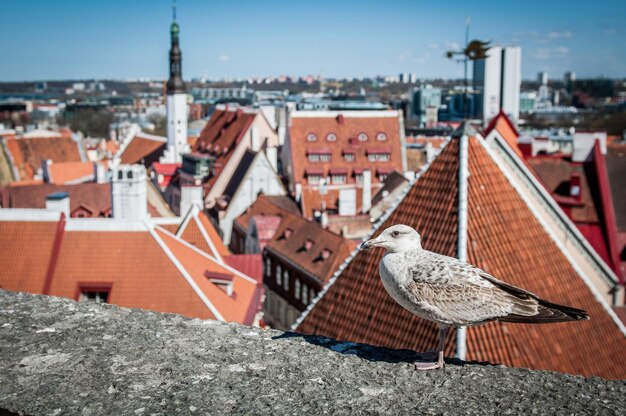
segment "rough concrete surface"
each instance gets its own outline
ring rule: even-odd
[[[411,363],[416,357],[414,352],[390,350],[341,342],[329,339],[248,327],[104,305],[78,303],[65,299],[0,291],[0,414],[53,415],[84,415],[273,414],[540,414],[621,414],[626,408],[626,382],[579,377],[555,373],[451,361],[443,371],[415,372]]]

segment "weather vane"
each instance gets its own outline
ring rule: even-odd
[[[484,59],[488,57],[487,51],[490,49],[490,41],[485,41],[475,40],[469,41],[469,32],[471,17],[468,17],[466,21],[466,28],[465,47],[462,49],[446,51],[446,57],[453,60],[455,56],[464,56],[461,58],[455,61],[464,63],[464,111],[465,117],[468,117],[467,99],[468,89],[468,61],[472,61]]]

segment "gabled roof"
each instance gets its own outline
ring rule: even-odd
[[[515,126],[502,109],[490,122],[483,132],[483,136],[486,137],[495,129],[500,135],[509,145],[514,152],[522,159],[523,155],[518,145],[519,132]]]
[[[372,201],[372,206],[377,204],[380,202],[390,193],[409,182],[401,173],[395,171],[390,174],[386,178],[383,183],[383,187],[379,189],[377,193],[373,196]]]
[[[121,306],[142,308],[157,311],[175,313],[197,318],[233,321],[245,324],[252,324],[259,307],[260,291],[257,281],[241,273],[222,261],[207,254],[148,220],[144,221],[105,219],[64,219],[56,212],[41,210],[16,210],[2,209],[0,213],[0,242],[4,248],[0,252],[0,285],[3,289],[39,293],[78,299],[81,287],[109,288],[109,302]],[[229,285],[229,290],[225,290],[224,284]]]
[[[214,164],[215,176],[208,181],[211,185],[215,182],[221,171],[232,155],[235,148],[241,141],[252,124],[259,111],[249,109],[237,108],[219,107],[215,111],[206,125],[201,132],[193,147],[193,152],[206,153],[216,157]]]
[[[150,159],[157,159],[161,156],[167,145],[167,138],[148,134],[141,132],[135,135],[126,146],[121,150],[120,160],[122,164],[136,164],[141,163],[145,160]]]
[[[272,196],[260,194],[252,205],[241,215],[235,219],[234,224],[236,226],[246,233],[248,229],[250,220],[253,216],[260,215],[285,216],[285,213],[300,215],[299,209],[294,201],[287,196]]]
[[[322,284],[328,281],[338,267],[345,259],[357,244],[325,229],[318,224],[293,214],[286,214],[281,222],[279,227],[271,241],[267,244],[265,249],[278,256],[309,275],[315,278]]]
[[[193,205],[176,231],[176,235],[206,253],[220,260],[225,257],[231,254],[227,247],[224,244],[219,234],[205,214],[200,211],[198,207]]]
[[[493,323],[467,329],[467,359],[502,363],[509,366],[525,367],[612,378],[626,378],[626,367],[617,357],[626,356],[626,339],[624,327],[585,277],[578,273],[565,252],[560,249],[492,158],[481,139],[469,138],[468,241],[468,258],[470,262],[505,281],[529,290],[549,300],[582,308],[589,312],[591,320],[574,324],[528,325]],[[383,253],[379,251],[356,253],[343,265],[303,316],[297,328],[301,332],[319,334],[347,341],[369,343],[388,347],[427,350],[435,346],[437,329],[434,324],[416,317],[396,304],[383,287],[378,276],[378,264]],[[458,140],[453,139],[415,182],[401,201],[385,215],[372,235],[376,235],[393,224],[405,223],[421,231],[423,248],[450,256],[455,256],[457,239],[457,210]],[[453,333],[446,342],[446,355],[454,354],[455,337]]]
[[[41,167],[42,160],[51,160],[54,162],[81,162],[81,158],[79,148],[79,144],[64,135],[55,134],[54,136],[48,137],[12,138],[8,138],[4,139],[9,154],[9,158],[14,169],[18,174],[20,179],[25,180],[32,179]]]

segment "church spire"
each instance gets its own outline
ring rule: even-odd
[[[176,21],[176,7],[174,3],[173,8],[173,20],[170,28],[171,40],[171,45],[169,54],[170,68],[170,76],[167,85],[167,94],[169,95],[179,93],[185,93],[185,85],[182,76],[182,53],[179,46],[179,36],[180,28]]]

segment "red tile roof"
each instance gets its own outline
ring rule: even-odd
[[[251,325],[259,308],[260,290],[256,280],[246,276],[157,226],[153,228],[138,221],[136,231],[116,231],[128,228],[128,224],[111,219],[70,220],[72,225],[63,221],[43,220],[36,217],[52,215],[43,211],[31,211],[21,220],[14,219],[15,211],[6,210],[0,218],[0,238],[3,248],[0,252],[0,287],[9,290],[26,291],[78,299],[81,287],[110,287],[108,302],[121,306],[142,308],[156,311],[175,313],[203,319],[222,319]],[[210,276],[224,276],[232,285],[232,296],[219,285],[210,281]]]
[[[194,208],[189,213],[187,218],[182,222],[180,227],[176,233],[179,237],[195,246],[202,251],[216,258],[221,259],[232,254],[224,244],[219,234],[205,214]]]
[[[49,178],[50,183],[61,185],[68,183],[77,183],[90,181],[94,180],[94,162],[62,162],[60,163],[53,163],[48,166]]]
[[[255,119],[257,112],[251,110],[238,108],[232,109],[227,108],[222,110],[218,109],[212,114],[210,119],[201,132],[199,137],[196,141],[192,150],[196,152],[210,154],[216,157],[215,164],[215,176],[209,180],[209,184],[213,184],[223,168],[232,155],[235,147],[242,139]]]
[[[297,215],[300,215],[298,208],[294,201],[286,196],[271,196],[260,194],[253,204],[241,215],[235,219],[234,224],[236,226],[245,234],[248,229],[250,219],[254,216],[260,215],[273,216],[284,216],[285,212]]]
[[[85,184],[67,185],[41,184],[22,186],[17,186],[9,185],[2,188],[2,206],[5,208],[45,208],[46,204],[46,196],[58,192],[68,192],[70,199],[70,211],[73,212],[78,209],[87,210],[91,212],[91,216],[96,217],[110,212],[111,204],[111,184],[83,183]]]
[[[513,366],[552,370],[585,375],[597,375],[608,378],[626,378],[626,365],[619,357],[626,357],[626,336],[607,311],[608,305],[600,303],[590,288],[576,271],[478,140],[469,138],[468,245],[469,262],[514,285],[521,286],[549,300],[582,308],[589,312],[591,320],[573,324],[527,325],[492,323],[467,329],[467,358]],[[300,332],[318,334],[354,342],[362,342],[389,347],[422,350],[432,349],[435,344],[437,330],[434,324],[416,317],[396,304],[385,291],[378,276],[378,264],[383,252],[358,252],[338,276],[333,279],[297,328]],[[392,224],[405,223],[421,231],[423,247],[448,256],[455,256],[457,237],[457,197],[458,141],[454,139],[443,150],[441,154],[419,178],[399,204],[377,229],[375,235]],[[452,332],[446,344],[446,355],[454,354],[455,336]]]
[[[346,258],[357,244],[325,229],[318,224],[296,215],[286,213],[279,227],[271,241],[267,244],[265,249],[287,261],[323,284],[330,278],[337,268]],[[312,243],[311,248],[306,248],[307,243]]]
[[[5,139],[6,149],[8,150],[12,164],[18,171],[20,179],[25,180],[32,179],[41,167],[42,160],[51,160],[54,162],[81,162],[81,158],[78,145],[71,137],[62,136],[57,137],[9,138]]]
[[[121,163],[126,164],[143,164],[147,162],[150,165],[162,155],[167,145],[167,139],[164,137],[151,135],[143,133],[137,133],[123,150],[120,157]]]
[[[494,129],[498,131],[503,139],[507,142],[513,151],[523,160],[524,157],[518,145],[519,134],[515,126],[502,109],[501,109],[496,117],[493,118],[483,132],[483,136],[486,137]]]
[[[238,254],[236,255],[231,255],[224,258],[226,264],[252,278],[260,285],[262,285],[263,279],[263,273],[262,254]]]
[[[308,187],[306,173],[328,175],[331,168],[336,169],[343,169],[348,172],[346,184],[357,184],[353,174],[354,170],[384,168],[403,171],[401,148],[400,118],[396,112],[365,113],[353,112],[336,113],[332,112],[320,112],[316,115],[309,112],[294,112],[291,117],[291,124],[289,130],[289,148],[291,156],[292,177],[290,179],[292,183],[301,183],[304,189]],[[321,210],[319,192],[303,194],[304,215],[310,218],[315,210]],[[308,154],[314,149],[332,154],[329,162],[312,162],[308,160]],[[391,154],[389,160],[372,162],[368,160],[368,154],[382,152]],[[354,155],[354,161],[346,161],[343,156],[346,149],[350,149]],[[384,133],[387,140],[381,141],[376,138],[379,133]],[[336,141],[327,141],[328,134],[335,134]],[[372,184],[378,184],[378,178],[372,174]],[[368,139],[364,141],[359,140],[360,135],[365,135]],[[308,141],[309,136],[316,136],[316,141]]]

